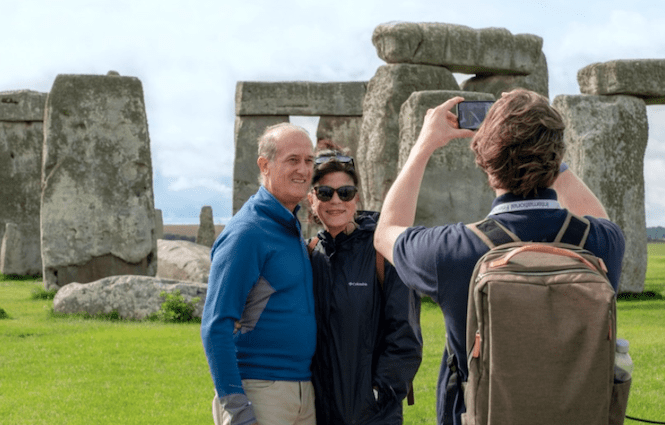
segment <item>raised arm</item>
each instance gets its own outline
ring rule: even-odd
[[[553,188],[557,193],[560,204],[573,213],[582,216],[588,215],[593,217],[600,218],[609,219],[607,212],[600,201],[579,177],[569,169],[567,169],[560,174],[553,184]]]
[[[450,111],[453,106],[463,101],[463,97],[455,97],[433,109],[428,110],[419,136],[409,155],[406,162],[386,196],[382,208],[374,239],[375,248],[389,261],[393,263],[393,248],[396,240],[401,233],[414,223],[417,200],[427,162],[435,150],[448,144],[452,139],[472,137],[475,133],[470,130],[462,130],[458,128],[457,117]]]

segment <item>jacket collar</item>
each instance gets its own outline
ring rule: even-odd
[[[255,195],[258,209],[260,209],[262,213],[285,226],[286,227],[290,227],[295,226],[300,234],[300,221],[296,217],[301,205],[297,205],[293,212],[289,211],[284,205],[280,203],[274,195],[267,190],[264,186],[260,186],[259,190]]]

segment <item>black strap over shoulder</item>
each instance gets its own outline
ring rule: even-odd
[[[479,222],[468,224],[467,227],[475,233],[490,248],[512,242],[517,242],[521,240],[518,237],[494,219],[488,217]],[[567,216],[554,242],[559,242],[583,247],[586,242],[590,228],[590,223],[586,218],[578,216],[568,212]]]
[[[583,247],[586,241],[590,227],[590,222],[586,219],[569,213],[566,219],[567,223],[566,229],[562,228],[563,232],[561,236],[560,242]],[[563,226],[566,226],[565,221]]]
[[[486,219],[475,225],[477,228],[490,239],[491,242],[496,246],[502,245],[508,243],[515,241],[495,220],[490,218],[486,218]]]

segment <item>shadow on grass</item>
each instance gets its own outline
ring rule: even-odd
[[[639,301],[653,301],[664,300],[665,298],[662,294],[660,294],[650,291],[639,293],[632,293],[628,292],[622,293],[617,296],[617,300],[622,302]]]
[[[32,276],[28,275],[21,275],[11,274],[7,275],[0,273],[0,281],[37,281],[41,281],[41,275],[36,275]]]
[[[121,322],[132,322],[137,320],[126,319],[122,318],[117,311],[113,311],[109,313],[101,313],[92,315],[88,313],[57,313],[52,308],[49,312],[49,317],[56,319],[62,319],[69,320],[73,319],[94,320],[104,321]]]

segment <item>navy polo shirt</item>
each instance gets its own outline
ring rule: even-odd
[[[429,228],[418,226],[409,228],[397,238],[393,251],[394,265],[402,281],[409,287],[431,297],[441,308],[444,315],[447,337],[456,356],[463,380],[468,376],[465,347],[468,290],[470,278],[476,263],[489,249],[479,238],[462,223],[458,223]],[[550,242],[555,239],[567,215],[567,210],[559,208],[531,209],[497,214],[491,216],[524,241]],[[592,225],[584,248],[603,259],[608,269],[608,276],[616,292],[618,287],[625,244],[623,234],[619,226],[607,220],[586,216]],[[444,405],[443,394],[448,378],[446,363],[447,357],[444,353],[438,389],[437,412],[441,424]],[[460,415],[465,411],[461,391],[453,402],[455,414],[454,423],[461,424]],[[495,198],[492,208],[505,203],[525,200],[510,193]],[[557,200],[557,196],[554,190],[548,189],[529,199]],[[450,406],[444,410],[450,411]]]

